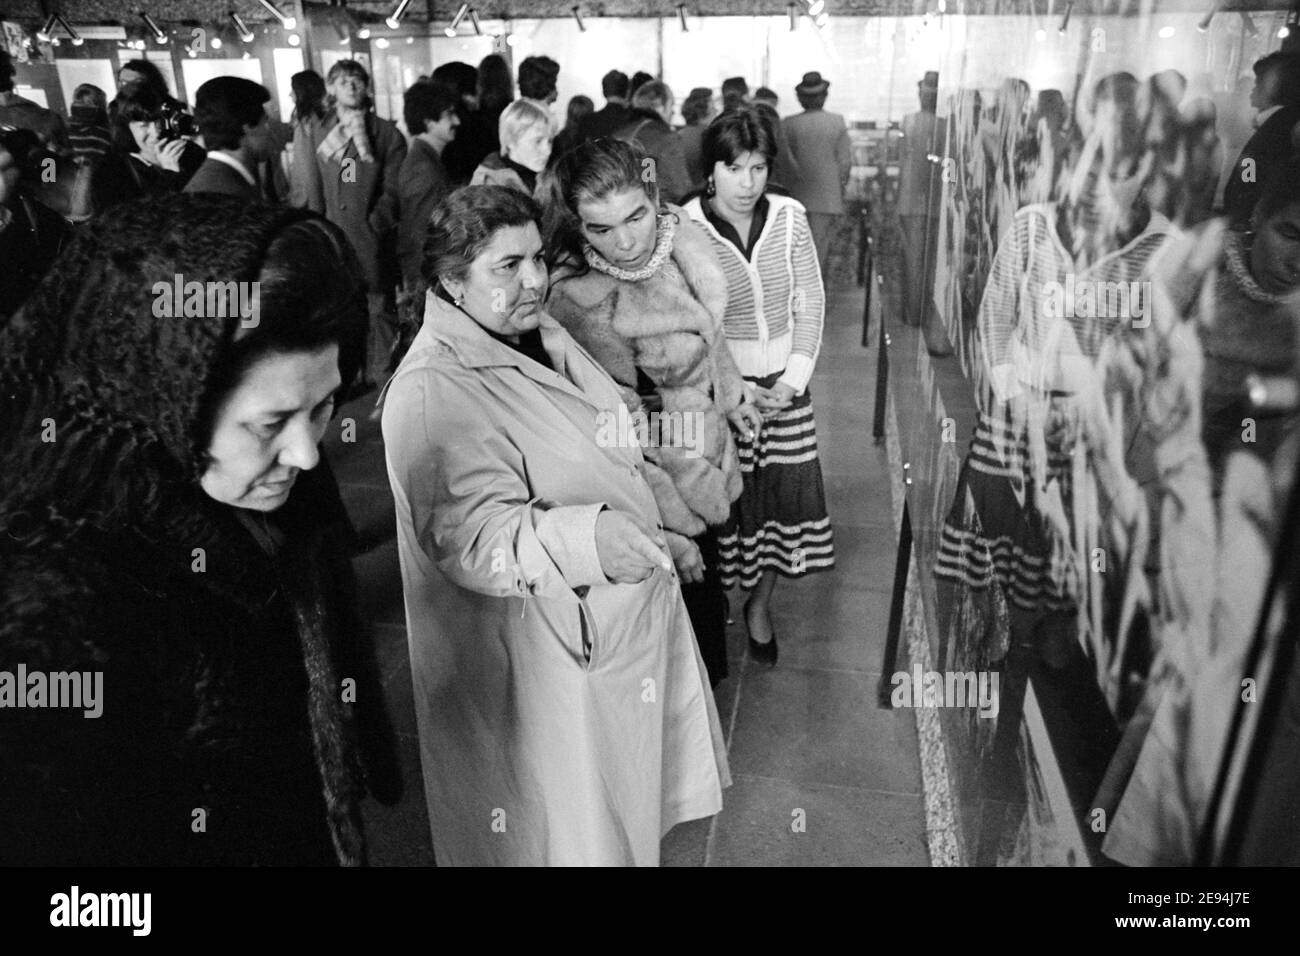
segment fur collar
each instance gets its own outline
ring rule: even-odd
[[[571,300],[581,310],[593,309],[606,303],[613,306],[615,329],[623,336],[635,338],[677,331],[696,331],[712,344],[719,336],[727,299],[726,277],[707,236],[677,205],[665,204],[665,210],[677,217],[671,260],[689,287],[684,290],[662,270],[640,282],[626,282],[593,270],[580,273],[562,266],[555,279],[555,295]],[[639,308],[618,307],[620,302],[630,306],[634,301]]]

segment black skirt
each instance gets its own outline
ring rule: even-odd
[[[742,494],[733,507],[731,521],[719,541],[723,585],[730,588],[738,582],[743,589],[754,589],[764,572],[772,569],[789,578],[834,568],[833,534],[826,507],[823,481],[818,458],[813,410],[808,390],[794,398],[790,406],[765,421],[756,441],[737,437],[739,460],[744,482]],[[768,389],[781,377],[779,372],[760,378],[745,378]]]

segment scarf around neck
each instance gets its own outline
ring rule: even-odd
[[[622,281],[643,281],[657,273],[672,252],[677,221],[676,216],[671,213],[658,213],[657,220],[656,247],[650,259],[641,269],[631,270],[622,268],[608,261],[588,243],[584,245],[585,260],[593,269]]]

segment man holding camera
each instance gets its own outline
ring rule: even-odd
[[[115,102],[112,133],[113,148],[96,169],[92,181],[93,205],[96,213],[123,201],[181,191],[204,160],[205,151],[186,137],[193,134],[192,117],[176,108],[163,94],[145,84],[135,83],[122,88]]]
[[[264,105],[270,98],[269,92],[261,85],[241,77],[221,76],[208,81],[198,89],[195,99],[195,120],[208,150],[207,157],[185,186],[185,193],[215,193],[235,196],[250,202],[258,201],[263,194],[255,171],[262,162],[276,156],[277,148]]]

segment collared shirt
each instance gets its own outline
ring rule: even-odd
[[[762,232],[766,222],[769,206],[767,195],[763,193],[755,204],[746,243],[742,242],[737,230],[730,222],[717,215],[712,208],[712,203],[707,199],[701,199],[701,207],[708,221],[721,236],[734,244],[747,261],[750,260],[754,246]]]
[[[240,161],[230,154],[222,150],[213,149],[207,153],[207,157],[224,163],[236,170],[251,186],[257,187],[258,183],[255,177]]]
[[[1262,127],[1272,116],[1284,107],[1280,104],[1258,111],[1253,121],[1254,128],[1258,129]]]

